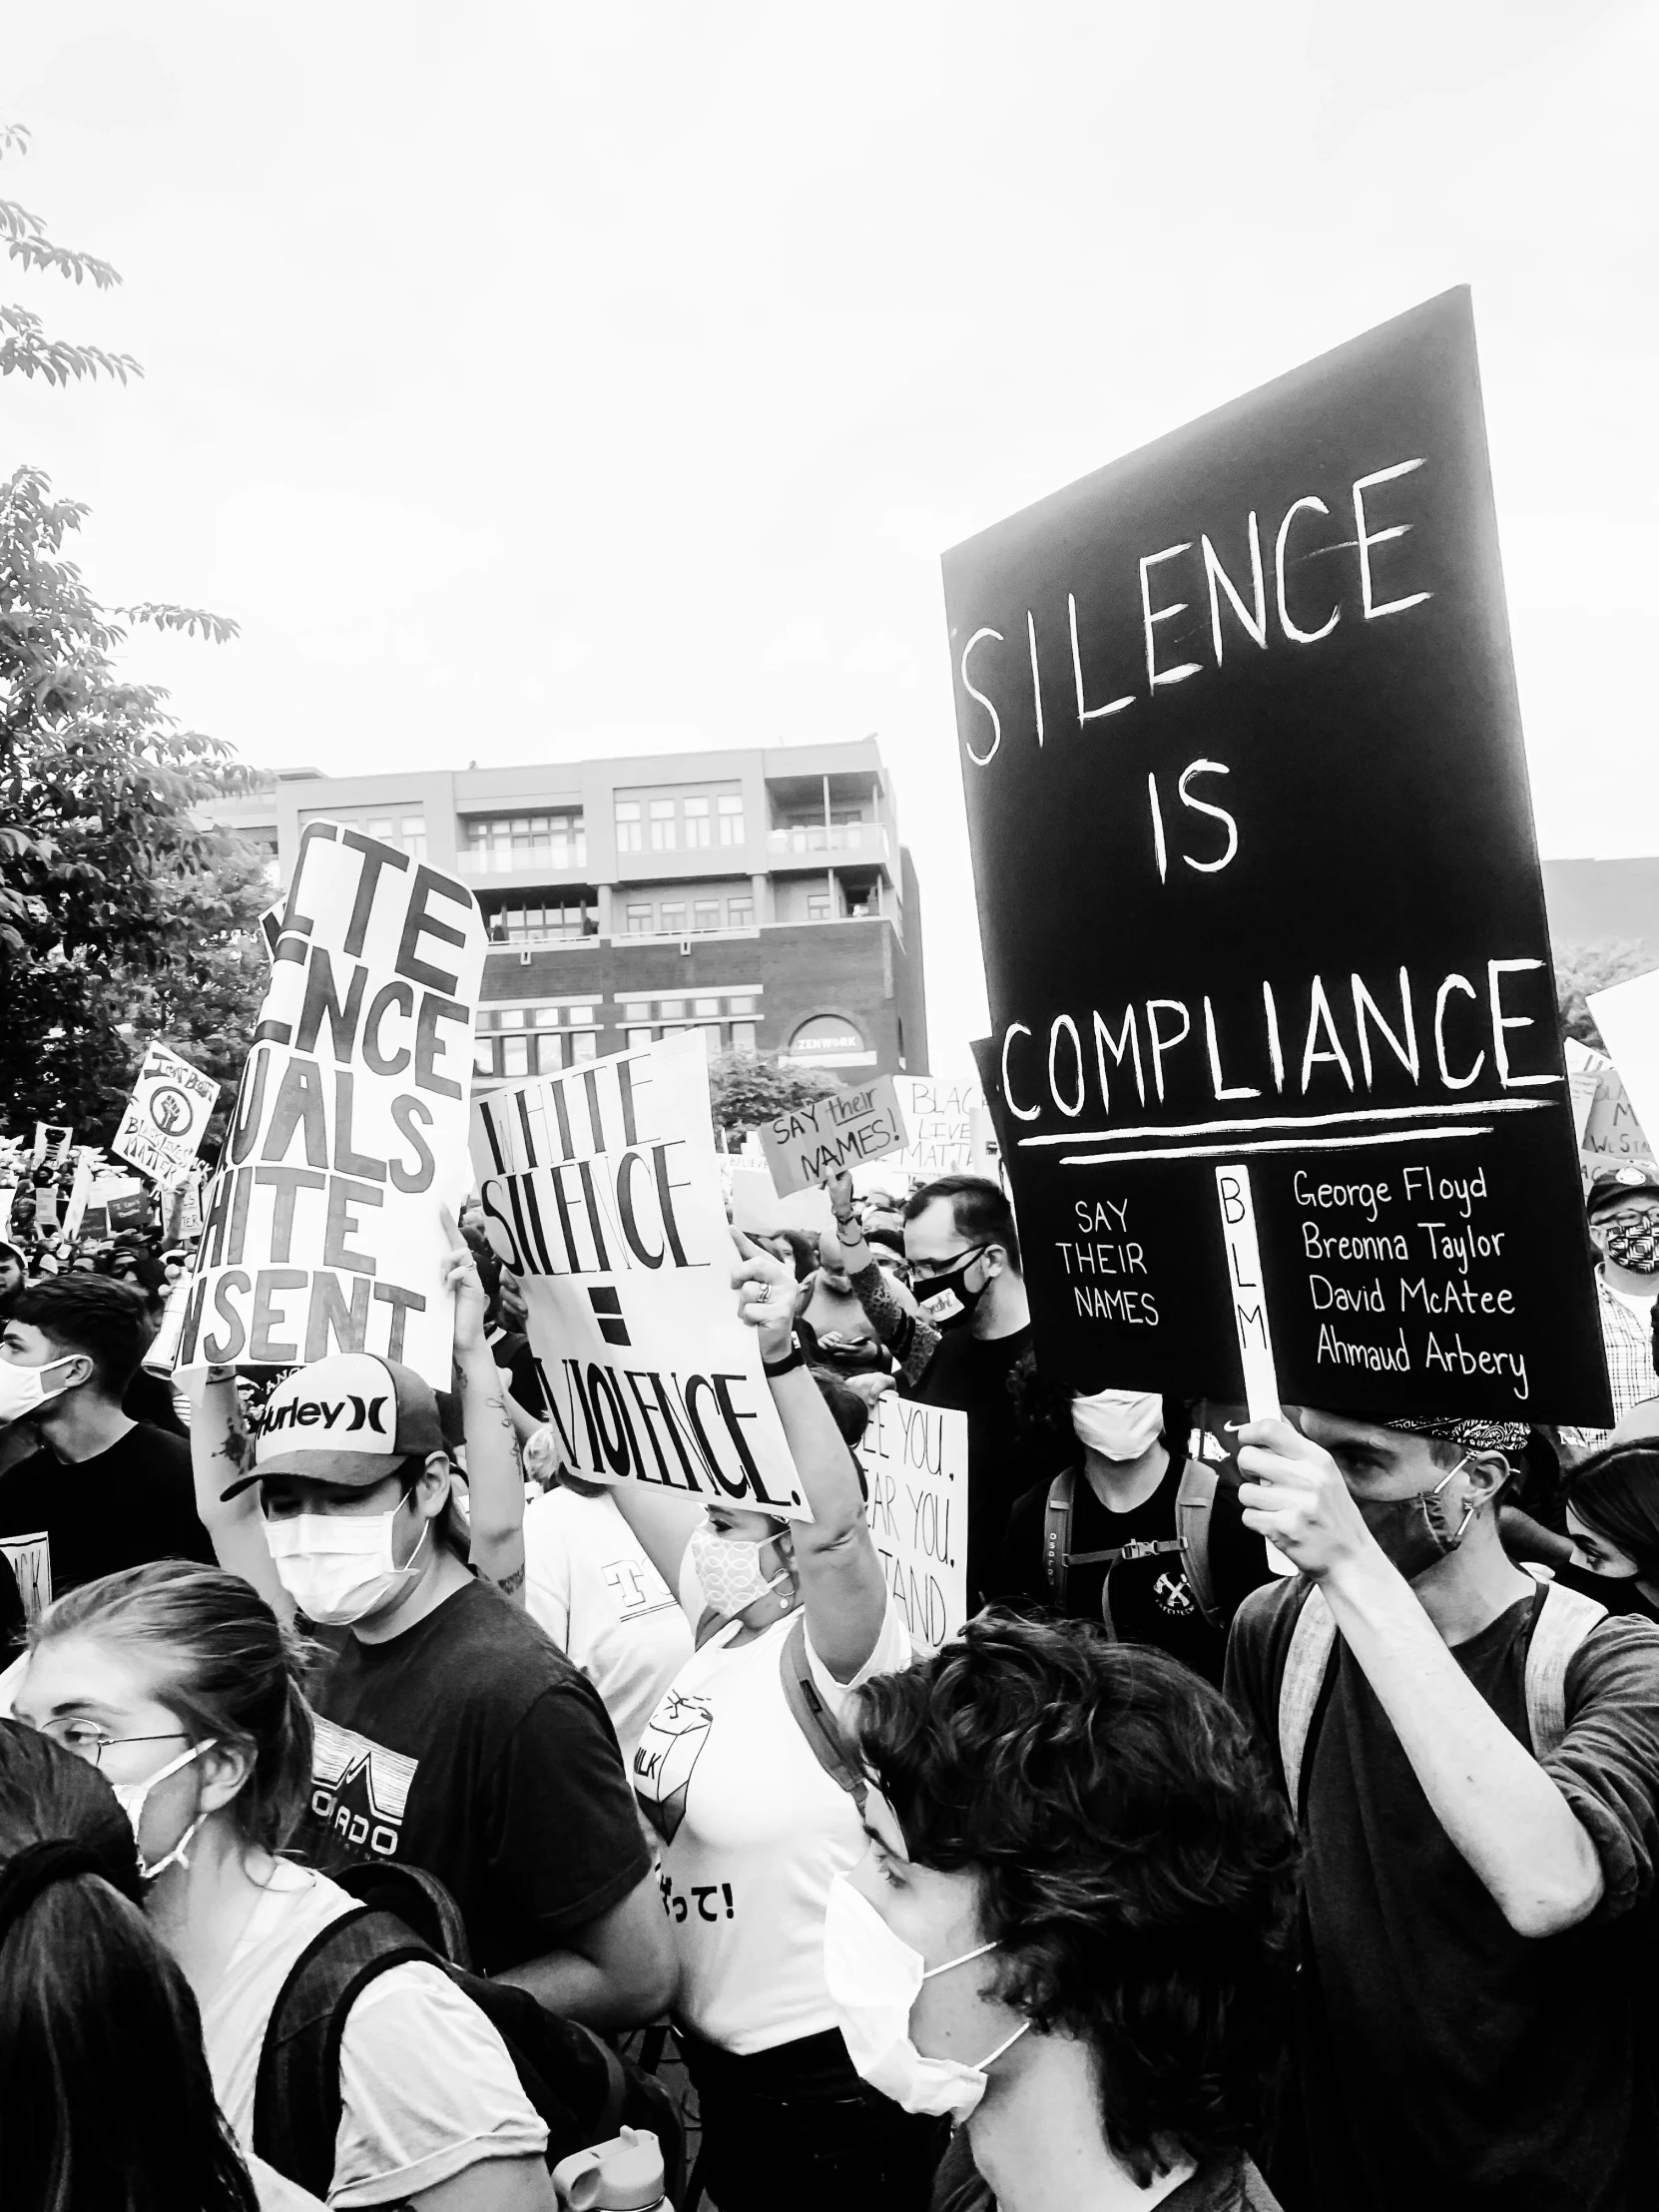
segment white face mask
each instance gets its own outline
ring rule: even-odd
[[[44,1379],[52,1367],[62,1368],[69,1364],[68,1357],[37,1367],[27,1367],[0,1361],[0,1427],[30,1416],[51,1399],[61,1394],[70,1385],[64,1381],[49,1389]]]
[[[176,1861],[185,1870],[190,1866],[187,1850],[207,1818],[206,1812],[200,1813],[169,1852],[153,1864],[145,1864],[140,1831],[144,1807],[149,1795],[159,1784],[186,1767],[215,1745],[212,1739],[193,1746],[142,1784],[111,1783],[113,1793],[129,1820],[139,1852],[140,1874],[145,1881],[153,1881]]]
[[[408,1560],[399,1567],[393,1554],[393,1523],[404,1499],[387,1512],[373,1515],[305,1514],[267,1522],[268,1543],[281,1583],[301,1613],[318,1626],[350,1626],[375,1611],[419,1577],[418,1559],[432,1524],[426,1519]]]
[[[843,1875],[831,1878],[826,1918],[825,1964],[827,1984],[851,2062],[862,2079],[909,2113],[948,2116],[958,2126],[976,2109],[987,2088],[987,2070],[1031,2025],[1026,2021],[976,2065],[920,2054],[909,2037],[909,2016],[923,1982],[998,1948],[990,1942],[933,1967],[896,1934]]]
[[[689,1541],[690,1555],[707,1602],[717,1614],[732,1619],[788,1578],[788,1568],[769,1576],[761,1565],[760,1553],[777,1539],[772,1537],[756,1541],[706,1523],[695,1530]]]
[[[1074,1432],[1081,1443],[1115,1461],[1125,1462],[1140,1458],[1157,1440],[1163,1427],[1163,1402],[1160,1394],[1109,1389],[1090,1396],[1079,1395],[1072,1400],[1071,1415]]]

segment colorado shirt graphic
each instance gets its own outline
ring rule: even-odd
[[[390,1859],[397,1855],[402,1821],[419,1761],[393,1752],[350,1730],[317,1715],[313,1722],[313,1781],[310,1810],[355,1857]]]
[[[707,1741],[713,1714],[707,1699],[670,1689],[652,1716],[634,1756],[633,1778],[642,1813],[665,1843],[671,1844],[685,1816],[690,1779]]]

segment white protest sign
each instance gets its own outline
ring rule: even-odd
[[[833,1217],[827,1191],[816,1185],[779,1196],[767,1168],[734,1167],[729,1175],[733,1225],[751,1234],[772,1236],[785,1229],[793,1229],[819,1236],[833,1228]]]
[[[1652,1168],[1655,1154],[1643,1131],[1659,1126],[1659,970],[1588,996],[1589,1009],[1608,1047],[1612,1065],[1604,1065],[1582,1143],[1586,1166],[1593,1172],[1629,1163]]]
[[[63,1219],[63,1234],[72,1240],[79,1235],[86,1209],[92,1195],[96,1162],[99,1156],[97,1147],[78,1147],[75,1172]]]
[[[906,1131],[891,1077],[881,1075],[865,1086],[832,1092],[774,1116],[761,1125],[760,1133],[776,1191],[781,1195],[817,1186],[830,1172],[850,1171],[862,1163],[896,1151],[906,1143]]]
[[[1599,1085],[1601,1071],[1611,1065],[1606,1056],[1594,1051],[1575,1038],[1567,1037],[1562,1041],[1576,1141],[1582,1151],[1586,1141],[1587,1127]]]
[[[32,1158],[35,1165],[59,1163],[66,1155],[73,1135],[73,1125],[54,1125],[37,1120],[35,1124]]]
[[[966,1620],[967,1416],[963,1411],[927,1405],[886,1392],[875,1400],[859,1451],[868,1483],[867,1517],[887,1586],[904,1616],[916,1653],[938,1649]]]
[[[26,1619],[32,1625],[51,1602],[53,1596],[51,1576],[49,1535],[45,1530],[22,1535],[0,1538],[0,1557],[9,1563],[17,1582]]]
[[[626,1477],[709,1498],[810,1519],[762,1365],[757,1334],[740,1320],[730,1283],[739,1255],[727,1222],[710,1119],[706,1053],[700,1038],[675,1034],[654,1045],[496,1092],[473,1108],[473,1161],[489,1242],[522,1282],[531,1350],[540,1371],[559,1451],[574,1473]]]
[[[892,1163],[909,1175],[927,1180],[949,1173],[993,1174],[989,1119],[985,1110],[982,1090],[976,1078],[899,1076],[894,1081],[910,1140]]]
[[[467,1183],[467,1119],[473,1024],[487,942],[475,898],[466,885],[351,828],[315,822],[305,828],[259,1022],[224,1151],[204,1204],[204,1229],[176,1365],[183,1371],[209,1362],[292,1368],[341,1351],[362,1351],[409,1365],[439,1389],[450,1385],[454,1307],[441,1288],[446,1241],[439,1208],[457,1211]]]
[[[148,1049],[111,1150],[157,1182],[173,1185],[195,1157],[219,1098],[219,1084],[165,1044],[153,1043]]]

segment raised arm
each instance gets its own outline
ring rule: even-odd
[[[1535,1937],[1556,1934],[1589,1916],[1606,1887],[1594,1843],[1551,1778],[1473,1687],[1411,1589],[1373,1538],[1332,1456],[1281,1419],[1249,1423],[1243,1430],[1241,1499],[1247,1525],[1273,1542],[1321,1586],[1341,1633],[1386,1714],[1440,1825],[1518,1934]]]
[[[444,1288],[454,1296],[454,1376],[462,1406],[471,1535],[469,1562],[478,1576],[523,1606],[525,1574],[523,1477],[506,1374],[495,1366],[484,1333],[485,1298],[472,1253],[445,1210],[441,1218],[452,1243],[445,1263]]]
[[[740,1263],[734,1275],[742,1318],[760,1333],[762,1357],[769,1370],[796,1358],[798,1363],[768,1377],[769,1385],[814,1520],[792,1522],[791,1531],[809,1630],[815,1650],[838,1681],[849,1681],[872,1654],[885,1617],[886,1593],[879,1560],[868,1527],[857,1466],[811,1374],[799,1359],[793,1333],[794,1287],[790,1270],[739,1235]]]
[[[900,1300],[876,1262],[853,1208],[851,1178],[844,1170],[825,1178],[844,1263],[853,1291],[878,1338],[897,1360],[900,1382],[915,1383],[927,1367],[940,1340],[940,1332],[917,1308]]]
[[[252,1484],[227,1502],[221,1494],[251,1463],[253,1439],[249,1436],[237,1392],[235,1367],[224,1366],[192,1371],[186,1379],[192,1405],[190,1441],[197,1511],[223,1570],[248,1580],[284,1623],[293,1621],[295,1608],[277,1576],[268,1543],[258,1484]]]

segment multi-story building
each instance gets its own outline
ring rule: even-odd
[[[749,1049],[857,1078],[859,1071],[929,1073],[918,889],[909,853],[899,841],[894,794],[873,739],[859,743],[564,763],[548,766],[331,778],[311,769],[281,772],[270,794],[221,807],[217,818],[270,848],[275,878],[286,881],[303,826],[317,818],[349,823],[467,881],[478,895],[492,938],[476,1040],[479,1086],[574,1064],[681,1029],[700,1032],[712,1052]]]

